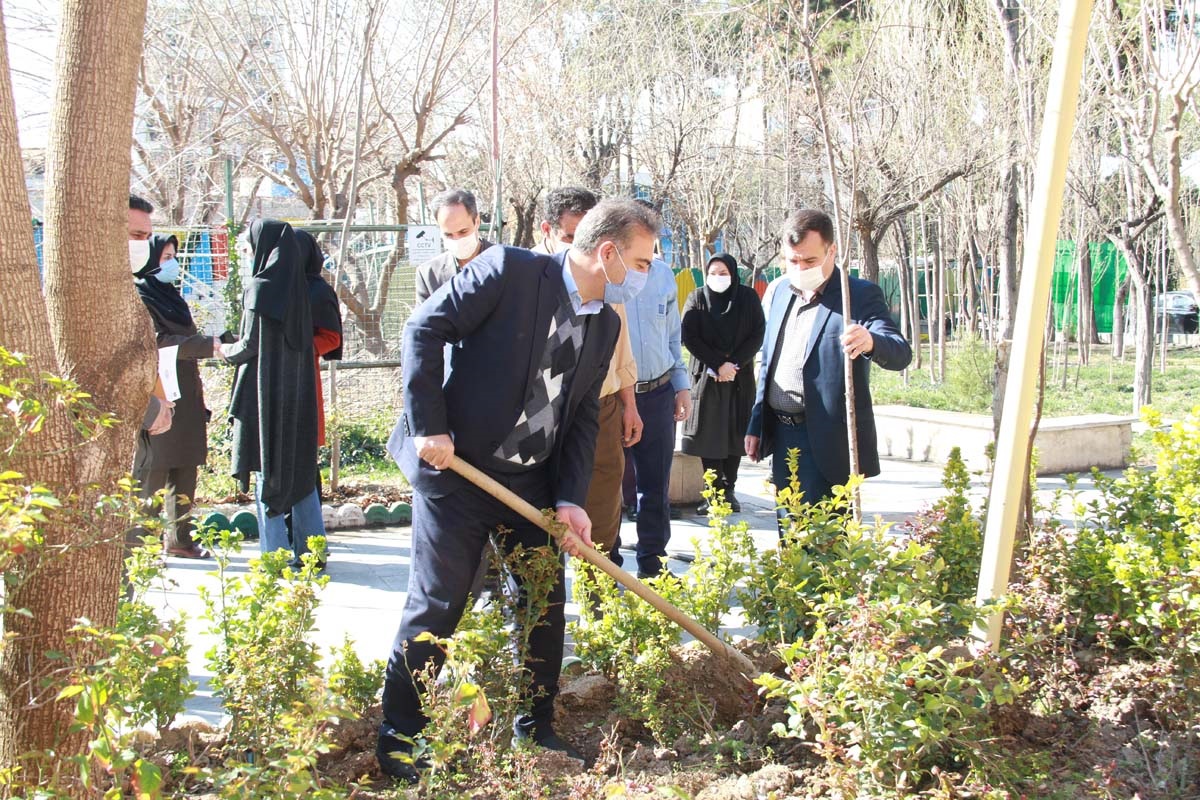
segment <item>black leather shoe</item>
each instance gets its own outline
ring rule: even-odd
[[[513,742],[514,746],[524,742],[553,751],[560,752],[573,759],[581,761],[585,760],[582,755],[568,742],[557,735],[548,723],[536,724],[531,724],[518,719],[513,728],[514,732]]]
[[[377,743],[376,756],[382,773],[398,781],[410,784],[417,784],[420,779],[420,767],[426,766],[419,761],[415,762],[411,759],[412,748],[390,737],[380,737]]]
[[[742,507],[740,503],[736,498],[737,497],[732,497],[729,501],[730,508],[732,513],[741,513]]]
[[[697,507],[696,511],[697,515],[705,516],[709,513],[710,507],[709,501],[703,500]]]
[[[638,513],[635,506],[630,505],[625,507],[625,515],[628,521],[632,522],[636,522],[638,518]]]

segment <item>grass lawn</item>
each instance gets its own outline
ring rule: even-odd
[[[922,371],[909,370],[907,385],[902,373],[876,369],[871,374],[872,393],[875,405],[892,404],[976,413],[990,414],[993,392],[994,353],[990,347],[977,342],[951,342],[947,349],[946,381],[937,385],[930,381],[927,349]],[[1062,355],[1055,353],[1047,367],[1047,386],[1043,414],[1048,417],[1098,413],[1129,415],[1133,414],[1133,349],[1127,348],[1125,360],[1113,360],[1109,345],[1093,346],[1090,364],[1085,368],[1078,365],[1078,351],[1073,344],[1069,354],[1065,389],[1058,364]],[[1179,418],[1200,404],[1200,347],[1174,347],[1168,349],[1166,372],[1160,371],[1157,351],[1152,379],[1152,405],[1168,420]]]

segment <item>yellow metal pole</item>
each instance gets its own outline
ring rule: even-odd
[[[1062,0],[1048,87],[1027,230],[1010,367],[996,451],[995,473],[991,486],[977,598],[980,604],[999,598],[1007,591],[1010,565],[1024,486],[1028,479],[1027,447],[1035,400],[1040,361],[1044,345],[1044,331],[1064,188],[1093,0]],[[994,612],[975,632],[976,637],[998,647],[1003,615]]]

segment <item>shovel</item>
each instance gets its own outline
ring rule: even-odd
[[[759,670],[744,654],[725,643],[693,619],[686,615],[632,575],[614,564],[607,557],[588,545],[582,543],[581,558],[601,570],[663,614],[702,643],[714,654],[731,660],[746,677],[751,679],[759,674]],[[490,477],[454,455],[449,468],[558,540],[561,535],[535,507]]]

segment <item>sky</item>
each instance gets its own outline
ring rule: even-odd
[[[53,62],[59,6],[58,0],[5,0],[3,5],[11,71],[21,146],[25,148],[41,148],[45,146],[48,131]]]

